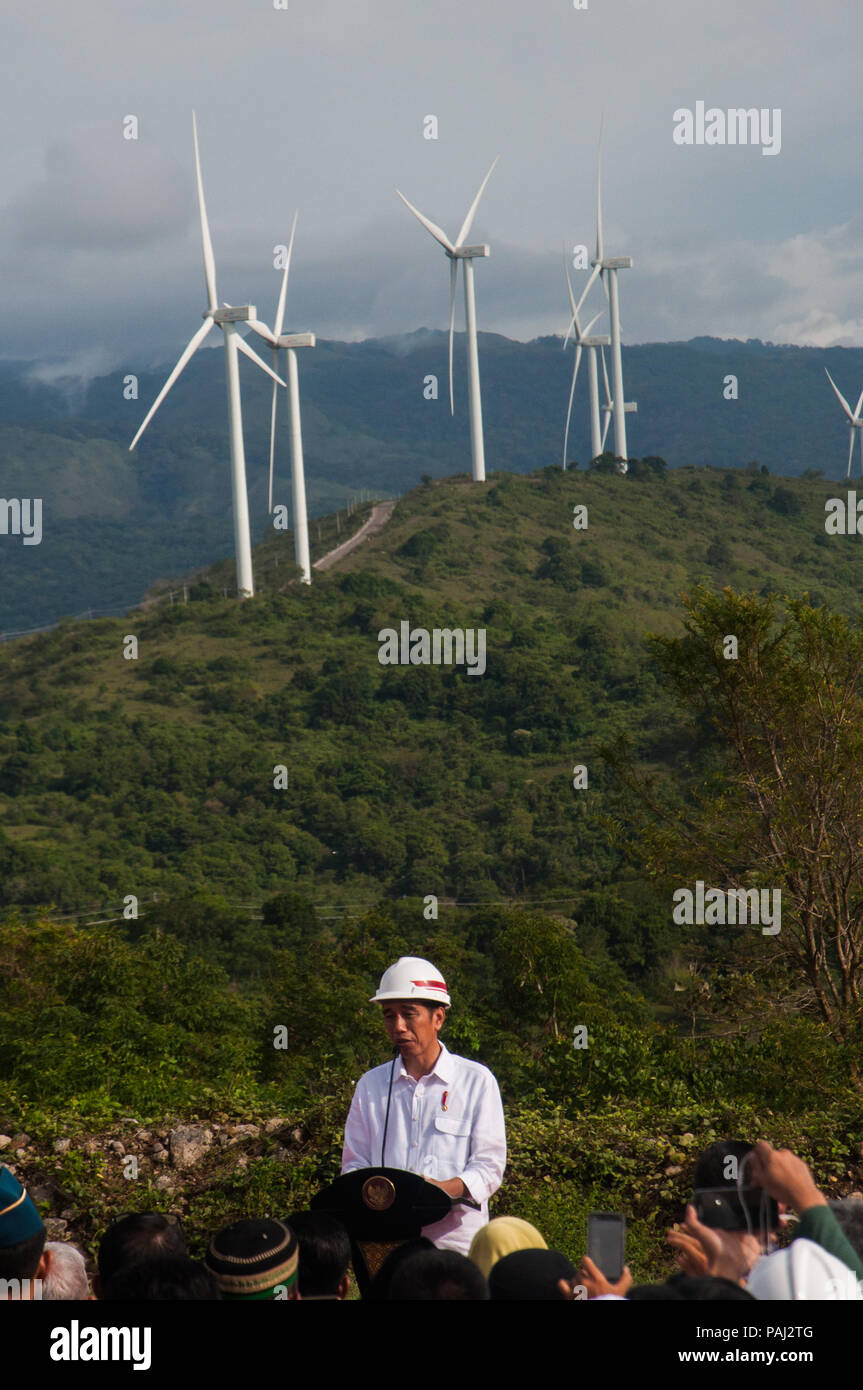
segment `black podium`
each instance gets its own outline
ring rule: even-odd
[[[452,1199],[441,1188],[426,1181],[421,1175],[398,1169],[369,1167],[344,1174],[316,1195],[310,1202],[311,1209],[328,1212],[342,1222],[350,1237],[354,1271],[361,1296],[365,1296],[371,1282],[387,1255],[401,1244],[420,1235],[422,1228],[442,1220],[451,1211]]]

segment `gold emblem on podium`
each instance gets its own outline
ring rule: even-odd
[[[394,1184],[390,1179],[382,1176],[374,1176],[367,1179],[363,1185],[361,1192],[362,1199],[366,1206],[375,1211],[385,1211],[395,1202],[396,1192]]]

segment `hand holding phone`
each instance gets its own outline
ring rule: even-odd
[[[611,1284],[619,1281],[623,1273],[625,1262],[625,1239],[626,1217],[621,1213],[591,1213],[588,1218],[588,1245],[587,1252],[589,1257]]]

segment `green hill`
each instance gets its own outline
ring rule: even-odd
[[[492,476],[484,488],[454,477],[403,496],[384,530],[306,588],[293,582],[291,537],[275,534],[255,554],[259,593],[244,604],[221,596],[233,573],[228,560],[189,583],[189,603],[162,601],[118,619],[72,622],[0,649],[0,1132],[30,1134],[23,1171],[51,1172],[72,1232],[91,1246],[110,1213],[172,1201],[201,1233],[240,1213],[289,1210],[334,1173],[351,1079],[386,1053],[368,993],[381,970],[399,954],[429,955],[456,984],[449,1045],[494,1067],[507,1105],[512,1162],[499,1209],[535,1219],[552,1244],[578,1255],[585,1212],[619,1205],[631,1215],[630,1259],[638,1278],[669,1271],[662,1224],[679,1218],[696,1150],[720,1134],[759,1134],[802,1151],[836,1193],[859,1179],[859,1098],[851,1079],[855,1043],[839,1043],[791,996],[763,989],[756,1012],[702,994],[698,947],[672,926],[667,894],[608,837],[614,790],[598,748],[619,733],[631,736],[634,756],[686,796],[685,765],[694,749],[645,650],[644,633],[681,631],[680,591],[699,582],[751,591],[804,593],[847,615],[860,609],[859,538],[824,535],[827,482],[641,463],[625,477],[595,470]],[[159,1129],[168,1117],[261,1123],[277,1115],[291,1140],[260,1137],[243,1170],[216,1157],[201,1177],[170,1176],[145,1154],[134,1192],[105,1148],[136,1123]],[[485,628],[487,669],[478,677],[456,667],[380,665],[378,632],[406,621],[414,628]],[[763,969],[770,946],[752,937],[738,968]],[[589,791],[573,790],[574,764],[589,768]],[[589,1048],[573,1049],[573,1027],[589,1028]],[[273,1050],[278,1027],[289,1029],[289,1050]],[[573,528],[574,507],[587,507],[587,529]],[[52,1145],[65,1136],[73,1148],[57,1158]],[[320,548],[337,539],[327,521]]]
[[[254,899],[298,882],[332,898],[432,892],[461,897],[569,895],[611,868],[592,817],[575,811],[570,768],[623,726],[634,729],[644,758],[668,757],[675,729],[645,654],[643,634],[680,627],[679,592],[701,581],[755,591],[802,592],[843,612],[857,605],[862,567],[856,538],[824,535],[825,482],[685,469],[621,477],[551,469],[531,477],[495,476],[485,489],[456,479],[418,489],[401,500],[385,530],[305,589],[285,583],[292,570],[291,537],[274,535],[256,555],[260,594],[244,606],[220,596],[233,574],[227,561],[191,590],[193,602],[90,623],[64,623],[55,631],[0,648],[3,711],[0,755],[2,900],[75,908],[198,883]],[[480,679],[453,668],[380,666],[377,633],[404,620],[418,627],[485,628],[488,670]],[[588,530],[573,530],[573,506],[588,507]],[[273,790],[273,767],[288,768],[289,788]],[[123,638],[137,636],[138,659],[123,659]]]

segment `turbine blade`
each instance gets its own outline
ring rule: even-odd
[[[600,350],[601,354],[602,370],[606,396],[607,405],[612,405],[612,399],[606,362],[604,351],[604,346]],[[610,419],[610,414],[608,418]]]
[[[854,419],[849,404],[836,385],[826,367],[825,372],[832,387],[844,410],[849,420]]]
[[[850,479],[853,456],[855,433],[854,427],[852,426],[849,431],[850,437],[848,462],[846,474],[846,480]]]
[[[612,412],[609,410],[606,414],[601,437],[601,452],[604,453],[605,449],[607,436],[612,416]]]
[[[273,489],[275,436],[277,409],[277,402],[278,384],[274,379],[272,391],[269,460],[268,511],[272,515],[273,507]],[[274,376],[278,363],[278,349],[272,348],[272,365]]]
[[[464,221],[456,239],[456,247],[463,245],[470,231],[479,203],[488,181],[499,159],[498,155],[493,162],[481,185]]]
[[[589,335],[591,329],[601,316],[602,312],[601,311],[595,315],[593,319],[589,321],[583,332],[578,335],[581,337],[585,337]]]
[[[208,307],[211,312],[216,310],[218,303],[216,289],[215,264],[203,190],[195,112],[193,110],[193,137],[195,158],[197,187],[201,227],[202,246],[208,297]]]
[[[236,339],[237,346],[248,358],[254,362],[269,376],[281,386],[286,388],[286,384],[262,359],[238,333]]]
[[[144,419],[133,440],[129,447],[130,451],[134,450],[138,441],[152,418],[180,374],[201,343],[213,327],[213,320],[208,317],[197,331],[184,350]]]
[[[453,353],[455,305],[458,265],[457,260],[451,258],[450,267],[450,314],[449,337],[449,387],[451,410],[451,415],[454,415],[453,374]]]
[[[403,202],[422,224],[445,249],[451,252],[455,250],[454,246],[446,236],[442,229],[428,219],[422,214],[408,201],[400,191],[396,190],[398,195]]]
[[[576,307],[575,313],[580,312],[585,299],[600,273],[600,267],[596,265],[593,269]]]
[[[862,390],[854,412],[854,419],[860,419],[861,406],[863,406],[863,392]]]
[[[276,336],[264,322],[255,319],[251,319],[246,321],[251,330],[273,346],[276,344]]]
[[[579,328],[577,308],[572,287],[567,255],[566,251],[564,251],[564,266],[571,312],[570,323],[564,338],[563,347],[565,351],[567,346],[570,334],[574,326],[577,336],[581,336]]]
[[[571,383],[566,420],[563,454],[563,469],[566,470],[566,458],[568,447],[568,439],[575,388],[582,350],[579,345],[576,350],[574,368]]]
[[[274,334],[277,338],[282,332],[288,279],[293,247],[298,214],[298,209],[294,216],[287,253],[274,326]]]
[[[604,117],[604,112],[601,117],[597,164],[597,215],[596,248],[596,259],[601,260],[603,256],[603,235],[601,201],[601,170],[602,144]]]

